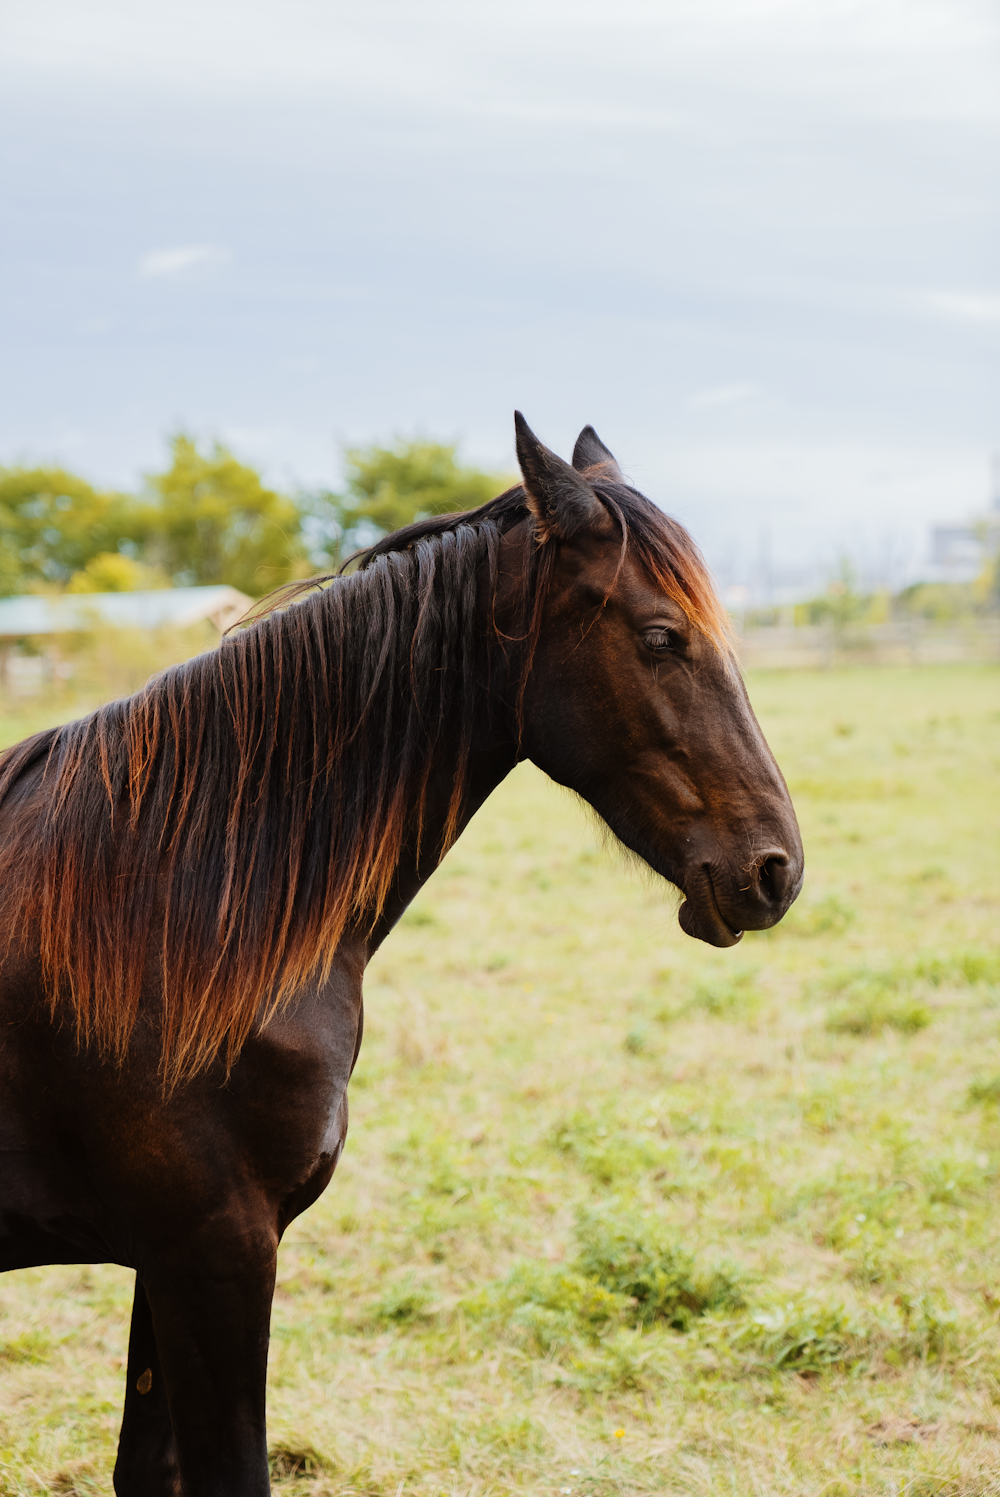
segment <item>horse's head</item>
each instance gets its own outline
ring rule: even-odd
[[[725,618],[697,550],[684,530],[625,484],[617,464],[590,427],[581,434],[570,466],[542,445],[518,415],[518,456],[538,542],[553,549],[541,625],[523,701],[522,752],[556,780],[583,795],[624,844],[685,893],[679,920],[685,932],[720,947],[736,943],[744,929],[769,928],[783,916],[801,888],[804,854],[789,792],[756,719],[726,637]]]

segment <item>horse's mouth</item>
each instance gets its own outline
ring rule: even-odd
[[[720,912],[709,868],[703,865],[685,883],[685,896],[678,913],[679,924],[686,934],[717,947],[731,947],[742,939],[743,932],[730,926]]]

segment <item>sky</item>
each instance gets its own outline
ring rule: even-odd
[[[0,240],[0,463],[58,461],[98,483],[134,487],[165,459],[167,437],[178,428],[224,442],[286,489],[338,483],[342,445],[417,433],[460,442],[468,459],[510,472],[515,406],[549,445],[568,455],[579,427],[591,421],[635,484],[693,529],[723,585],[803,587],[849,553],[864,575],[898,584],[921,571],[931,523],[958,523],[991,502],[991,455],[1000,451],[1000,9],[990,0],[255,0],[8,0],[0,11],[0,166],[6,231]]]

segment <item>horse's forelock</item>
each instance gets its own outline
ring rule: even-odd
[[[593,487],[624,528],[627,547],[651,582],[679,606],[694,626],[729,660],[733,653],[732,624],[699,548],[685,527],[636,490],[624,484],[597,481]]]

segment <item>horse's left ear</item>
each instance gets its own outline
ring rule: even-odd
[[[535,516],[541,536],[552,534],[568,539],[606,519],[606,511],[594,491],[575,469],[542,444],[531,430],[521,413],[515,411],[516,448],[529,508]]]
[[[614,456],[601,440],[592,426],[587,424],[582,430],[575,445],[572,458],[572,467],[581,472],[591,468],[600,467],[601,473],[593,475],[616,483],[625,483],[624,476]]]

